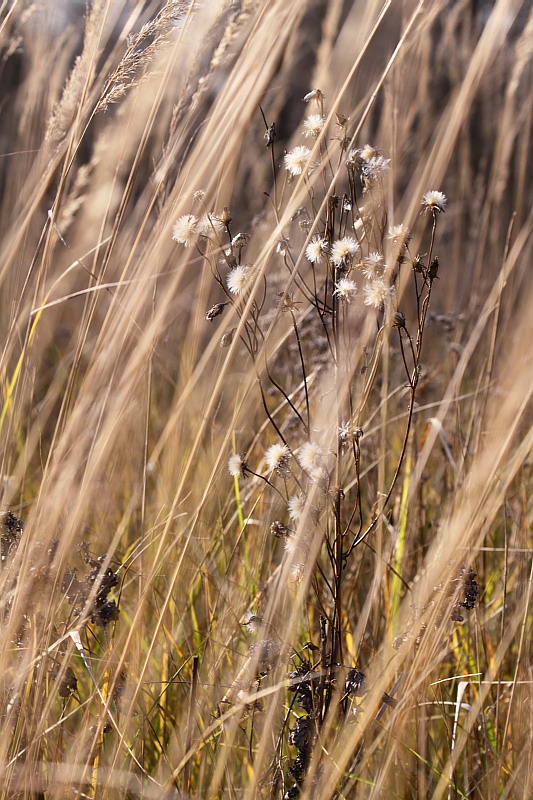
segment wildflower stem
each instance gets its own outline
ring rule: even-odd
[[[294,313],[290,308],[291,319],[292,317],[293,326],[297,342],[300,359],[302,370],[306,405],[307,421],[307,432],[309,432],[311,428],[310,417],[310,410],[305,363],[304,359],[297,325]]]

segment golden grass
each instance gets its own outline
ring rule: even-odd
[[[494,4],[424,0],[312,3],[307,0],[131,4],[94,0],[82,21],[57,33],[39,7],[1,6],[0,36],[3,57],[1,149],[2,463],[2,522],[0,752],[1,798],[279,798],[295,796],[314,798],[529,798],[533,794],[531,641],[533,572],[531,527],[532,371],[531,59],[533,15],[524,1],[500,0]],[[367,215],[354,234],[393,257],[386,228],[404,222],[412,232],[407,263],[397,263],[396,298],[415,341],[418,321],[410,256],[439,257],[439,271],[418,326],[423,345],[419,362],[391,322],[396,306],[378,312],[359,301],[343,305],[323,283],[304,251],[332,213],[331,194],[347,191],[346,155],[370,141],[391,161],[389,173],[364,194]],[[240,298],[224,294],[228,238],[187,248],[171,239],[177,217],[229,209],[231,234],[249,232],[242,262],[256,266],[253,288]],[[306,659],[315,667],[310,743],[298,776],[295,728],[306,718],[286,675]],[[309,480],[296,461],[306,439],[321,445],[328,479]],[[301,121],[321,105],[301,98],[317,86],[323,91],[326,126],[318,139],[302,139]],[[282,435],[291,446],[290,475],[268,474],[262,455]],[[305,143],[317,168],[288,182],[282,152]],[[438,188],[449,197],[445,214],[419,214],[424,193]],[[322,323],[308,296],[315,279],[335,324]],[[469,567],[481,589],[473,609],[460,611]],[[290,521],[285,501],[304,488],[308,501],[299,522]],[[228,475],[227,459],[240,452],[257,477]],[[341,448],[337,427],[348,419],[363,430]],[[294,529],[289,550],[270,531],[275,520]],[[345,689],[350,668],[366,674],[362,692]],[[274,149],[265,148],[263,115],[277,126]],[[209,322],[204,315],[214,303],[229,301],[222,314]],[[282,236],[291,239],[290,256],[275,251]],[[335,357],[322,347],[326,327]],[[232,344],[220,348],[220,337],[232,331]],[[311,226],[298,226],[305,205]],[[259,616],[257,632],[245,622]]]

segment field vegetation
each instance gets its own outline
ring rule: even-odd
[[[239,0],[235,2],[88,0],[84,7],[16,1],[0,3],[1,358],[0,363],[0,800],[149,799],[220,800],[429,800],[530,800],[533,794],[532,554],[532,233],[533,11],[525,0]]]

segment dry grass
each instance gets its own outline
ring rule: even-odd
[[[532,302],[532,15],[527,2],[500,0],[494,4],[444,0],[289,2],[128,3],[94,0],[71,28],[49,25],[47,4],[4,3],[0,8],[2,126],[0,130],[2,339],[0,428],[2,433],[0,797],[7,798],[421,798],[529,799],[533,794],[531,657],[533,568],[531,485]],[[372,304],[362,260],[377,249],[384,255],[383,303]],[[205,234],[186,247],[174,225],[181,216],[212,214]],[[307,145],[313,167],[289,179],[283,152]],[[244,292],[233,294],[226,277],[237,264],[254,266]],[[391,165],[367,176],[369,153],[348,155],[370,141]],[[424,193],[438,189],[449,198],[445,213],[421,207]],[[356,254],[335,263],[335,240],[356,236]],[[301,124],[310,113],[325,115],[322,132],[304,139]],[[327,257],[313,265],[305,253],[316,235],[326,239]],[[288,446],[275,471],[264,454],[275,443]],[[386,231],[403,222],[411,239],[395,244]],[[240,231],[250,235],[243,245],[229,243]],[[301,99],[317,86],[325,97]],[[263,133],[274,122],[269,148]]]

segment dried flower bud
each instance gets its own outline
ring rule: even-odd
[[[243,248],[250,240],[250,235],[243,232],[238,232],[233,238],[231,243],[233,247]]]
[[[269,148],[273,145],[276,135],[275,126],[274,122],[269,126],[268,126],[266,131],[264,135],[264,138],[266,142],[266,147]]]
[[[227,227],[230,223],[231,223],[232,219],[229,209],[225,206],[222,211],[218,216],[218,218],[223,225]]]
[[[418,273],[423,273],[425,269],[425,265],[422,261],[422,258],[420,254],[417,254],[414,258],[412,262],[413,270]]]
[[[229,347],[232,343],[234,335],[236,331],[236,328],[233,328],[232,330],[222,336],[220,340],[220,347],[225,348]]]
[[[431,282],[438,278],[438,273],[439,263],[438,258],[434,258],[429,267],[428,273],[428,277]]]
[[[291,248],[290,241],[287,237],[282,237],[278,242],[276,246],[276,253],[281,254],[279,255],[284,255],[289,252]]]
[[[277,538],[286,538],[290,537],[293,533],[291,529],[283,523],[277,520],[272,522],[270,528],[271,533]]]
[[[211,321],[216,317],[223,313],[224,307],[229,303],[223,302],[225,303],[218,303],[214,305],[206,312],[205,319]]]
[[[402,329],[406,327],[406,320],[405,315],[400,311],[396,311],[393,317],[393,326]]]
[[[319,102],[324,100],[324,95],[320,89],[314,89],[305,95],[303,99],[304,102],[309,102],[315,100]]]

